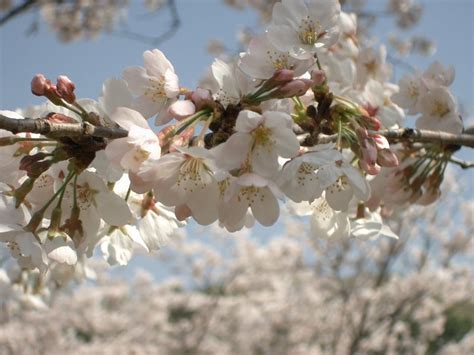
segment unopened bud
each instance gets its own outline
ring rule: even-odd
[[[60,227],[62,212],[61,208],[58,206],[53,209],[53,210],[51,214],[51,218],[50,223],[48,230],[48,234],[47,235],[49,239],[52,239],[58,235],[60,228]]]
[[[371,116],[368,114],[366,115],[362,115],[360,120],[359,121],[363,126],[371,130],[377,131],[380,130],[381,126],[381,122],[380,121],[377,117]]]
[[[367,161],[365,160],[361,160],[360,159],[359,164],[361,168],[362,169],[370,175],[375,175],[379,174],[381,170],[381,166],[375,163],[371,164],[367,163]]]
[[[67,76],[62,75],[57,78],[57,91],[62,98],[67,102],[71,104],[75,102],[76,98],[75,93],[74,95],[75,85]]]
[[[210,91],[202,88],[198,87],[195,91],[191,92],[189,96],[187,98],[191,100],[192,100],[196,107],[196,110],[200,110],[207,107],[214,107],[215,103],[214,102]]]
[[[377,134],[371,136],[375,143],[378,150],[386,149],[390,149],[390,145],[388,141],[384,136]]]
[[[46,78],[43,74],[36,74],[33,78],[31,82],[31,90],[34,95],[39,96],[45,96],[47,91],[50,90],[50,89],[52,85],[51,81]]]
[[[272,93],[272,98],[290,98],[296,96],[301,96],[305,94],[311,87],[313,83],[311,79],[297,79],[292,81],[285,84]]]
[[[378,152],[377,159],[377,163],[384,167],[396,167],[399,165],[399,161],[397,155],[389,149],[383,149],[379,151]]]
[[[326,83],[326,75],[324,71],[322,70],[316,69],[311,72],[311,78],[316,86],[320,86]]]
[[[46,117],[46,118],[49,122],[56,123],[77,123],[77,119],[76,121],[74,118],[64,115],[60,113],[49,113]]]

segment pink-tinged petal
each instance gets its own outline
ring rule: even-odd
[[[259,114],[253,111],[245,110],[240,112],[237,118],[235,127],[236,131],[246,133],[248,133],[257,128],[259,124],[263,123],[263,117]]]
[[[370,191],[370,186],[366,179],[365,179],[360,171],[351,166],[348,165],[340,167],[346,176],[354,190],[354,194],[362,201],[367,201],[370,197],[371,189]]]
[[[123,72],[123,77],[127,83],[130,90],[133,94],[138,95],[142,95],[146,90],[149,87],[151,78],[143,67],[134,66],[136,67],[130,67],[126,68]]]
[[[172,98],[173,98],[177,97],[180,91],[178,76],[173,72],[175,71],[167,70],[165,73],[165,83],[164,87],[167,97]]]
[[[142,95],[135,99],[133,104],[133,108],[142,114],[145,118],[149,118],[157,114],[162,111],[165,107],[168,100],[167,98],[163,97],[158,98],[155,100],[150,99],[148,96]]]
[[[261,224],[265,226],[270,226],[274,224],[278,219],[280,212],[278,201],[268,188],[259,188],[259,196],[256,197],[251,207],[252,213],[256,220]]]
[[[269,128],[277,128],[284,129],[282,128],[291,129],[292,127],[293,121],[291,118],[291,116],[286,113],[277,111],[267,111],[263,114],[263,118],[265,122],[265,126]]]
[[[267,177],[272,177],[277,173],[279,169],[279,165],[277,152],[273,149],[268,149],[268,147],[260,145],[257,145],[253,150],[251,156],[251,162],[253,171],[258,174]]]
[[[110,115],[119,107],[132,107],[133,98],[129,89],[126,81],[122,79],[111,78],[106,80],[102,88],[102,95],[99,100],[108,115]]]
[[[285,129],[276,129],[272,131],[272,135],[276,141],[275,148],[279,156],[286,158],[293,158],[298,154],[300,146],[299,142],[295,134],[291,130]]]
[[[120,162],[123,157],[131,148],[128,144],[127,142],[127,138],[119,138],[121,139],[116,139],[111,141],[107,146],[105,150],[105,153],[108,160],[113,163],[119,166],[120,166]]]
[[[271,25],[268,27],[267,34],[268,38],[273,45],[280,51],[286,52],[296,44],[300,42],[298,37],[298,33],[291,27],[287,25]],[[306,59],[309,57],[301,58],[302,59]]]
[[[190,116],[196,112],[196,108],[193,102],[189,100],[181,100],[173,103],[168,109],[169,114],[173,117],[178,120],[181,120],[185,118]]]
[[[213,149],[213,154],[215,158],[217,166],[222,169],[227,171],[232,170],[238,168],[243,164],[246,159],[252,143],[252,138],[249,134],[241,133],[234,133],[226,142],[219,145]]]
[[[144,65],[149,74],[153,76],[158,78],[162,75],[168,70],[174,71],[173,65],[171,63],[161,51],[157,49],[151,50],[153,51],[148,50],[144,52],[143,57],[144,61]]]
[[[218,217],[218,212],[217,205],[219,193],[217,183],[210,183],[206,188],[199,189],[188,199],[187,204],[191,210],[193,218],[201,225],[208,225],[216,221]]]
[[[124,107],[120,107],[114,111],[110,117],[110,119],[118,124],[123,128],[129,130],[133,125],[138,126],[145,129],[149,129],[149,126],[145,118],[138,112],[132,109]]]
[[[331,208],[337,211],[347,211],[349,203],[353,196],[353,191],[350,186],[346,186],[342,188],[340,183],[338,181],[327,189],[325,196],[327,202]]]
[[[128,224],[132,222],[133,218],[132,214],[127,204],[124,199],[112,192],[106,191],[108,192],[98,192],[96,199],[97,207],[97,211],[101,218],[107,223],[112,226],[122,226]]]
[[[229,227],[233,229],[232,227],[240,226],[243,227],[245,217],[247,213],[248,207],[249,207],[246,200],[242,198],[237,198],[238,191],[228,202],[220,203],[218,212],[219,214],[219,219],[224,225]]]
[[[52,239],[47,238],[44,244],[44,248],[47,255],[50,259],[59,263],[64,263],[70,265],[75,265],[77,262],[77,254],[75,248],[74,243],[69,236],[65,235],[63,236],[58,236]]]

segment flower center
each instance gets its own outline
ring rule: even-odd
[[[267,54],[275,70],[276,71],[284,69],[291,69],[288,58],[288,55],[283,54],[279,54],[276,52],[267,51]]]
[[[264,199],[264,195],[260,193],[260,188],[253,186],[247,186],[241,188],[237,197],[237,198],[240,203],[243,198],[246,201],[249,206],[255,203],[256,199],[257,201],[259,198],[262,203]]]
[[[164,97],[167,97],[164,87],[165,87],[165,79],[163,75],[157,80],[156,78],[149,78],[149,85],[145,90],[143,94],[154,102],[158,101],[159,100]]]
[[[441,118],[448,114],[450,111],[449,107],[442,102],[440,101],[435,101],[431,114],[434,116],[437,116]]]
[[[254,139],[256,145],[266,146],[267,145],[272,144],[272,141],[270,137],[271,133],[271,129],[262,125],[259,125],[252,133],[252,135]]]
[[[308,16],[302,20],[299,26],[299,38],[302,43],[309,45],[314,45],[321,37],[325,35],[325,32],[321,32],[321,26],[319,21],[315,22]]]
[[[203,180],[203,174],[207,172],[207,169],[202,160],[202,159],[192,157],[188,157],[183,163],[180,168],[180,169],[176,184],[178,186],[182,186],[183,190],[190,193],[199,187],[202,189],[208,184]]]

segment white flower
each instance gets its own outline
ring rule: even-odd
[[[78,259],[76,249],[74,243],[68,235],[62,232],[62,235],[57,236],[53,238],[46,238],[43,244],[44,249],[49,259],[50,259],[61,264],[64,263],[68,265],[75,265]]]
[[[380,46],[378,50],[372,48],[368,48],[361,50],[357,59],[357,82],[363,85],[371,78],[378,81],[382,83],[386,81],[390,78],[391,74],[391,66],[386,63],[386,50],[385,46]]]
[[[210,82],[199,85],[203,88],[208,89],[213,93],[213,98],[221,103],[225,109],[230,104],[235,105],[240,101],[242,97],[249,93],[255,86],[255,84],[249,77],[244,74],[235,62],[227,63],[217,58],[212,64]]]
[[[147,249],[142,240],[137,228],[131,225],[126,225],[119,228],[112,228],[100,241],[100,247],[106,261],[111,265],[127,265],[132,256],[133,250],[136,244],[140,245],[146,249]]]
[[[157,124],[164,124],[170,119],[165,113],[168,106],[176,100],[180,90],[177,76],[172,65],[160,50],[155,49],[151,51],[145,51],[143,55],[144,61],[144,67],[129,67],[124,70],[123,75],[132,93],[139,96],[134,101],[134,107],[147,118],[160,114],[156,120]]]
[[[290,56],[288,52],[283,52],[274,47],[265,35],[261,35],[252,39],[249,45],[248,51],[240,56],[239,66],[243,72],[253,78],[260,79],[268,79],[272,77],[277,70],[288,69],[294,70],[295,76],[299,76],[305,73],[311,66],[314,62],[314,58],[310,58],[305,60],[299,60]]]
[[[402,109],[392,102],[390,98],[397,88],[387,84],[383,85],[380,82],[370,79],[365,86],[363,93],[359,95],[357,99],[367,111],[370,116],[377,117],[385,128],[390,128],[397,125],[401,125],[403,120],[405,117]]]
[[[145,181],[150,182],[153,186],[156,200],[168,206],[179,206],[184,205],[188,206],[191,211],[194,218],[198,223],[206,225],[214,222],[217,218],[217,208],[218,188],[212,168],[213,164],[209,151],[203,148],[197,147],[192,147],[188,149],[181,149],[182,152],[170,153],[162,157],[147,170],[139,175]]]
[[[311,202],[322,194],[323,190],[320,183],[316,170],[326,165],[333,164],[338,160],[342,159],[341,153],[334,149],[334,143],[323,145],[319,145],[315,146],[308,152],[291,160],[285,164],[278,179],[280,187],[285,194],[295,202],[307,201]]]
[[[315,237],[333,240],[339,240],[349,236],[351,228],[347,212],[338,212],[333,210],[329,205],[327,200],[322,197],[312,202],[313,210],[310,221],[311,231]]]
[[[102,220],[111,226],[122,226],[133,221],[132,215],[125,200],[109,190],[104,182],[100,177],[93,173],[85,170],[77,179],[77,204],[80,209],[80,217],[86,238],[85,242],[89,252],[92,252],[92,248],[97,241],[97,234]],[[72,183],[66,188],[62,210],[67,211],[72,208],[74,200],[73,184]]]
[[[387,237],[395,239],[399,239],[397,235],[392,231],[388,225],[384,224],[380,214],[373,212],[365,211],[366,217],[364,218],[358,218],[351,222],[351,235],[355,238],[365,240],[375,240],[381,237]]]
[[[133,97],[129,89],[126,81],[122,79],[112,78],[108,78],[104,83],[102,87],[102,94],[98,101],[102,107],[105,113],[109,116],[114,113],[117,108],[122,107],[133,108]]]
[[[420,100],[420,110],[422,115],[416,122],[416,127],[420,129],[437,130],[458,134],[462,132],[463,126],[462,122],[457,111],[456,103],[454,98],[447,88],[443,87],[437,87],[425,95]]]
[[[449,66],[448,68],[444,68],[444,66],[438,61],[434,61],[429,67],[423,74],[422,76],[429,88],[434,88],[438,86],[442,86],[446,87],[450,86],[453,82],[455,77],[455,70],[453,66]]]
[[[354,195],[361,201],[367,201],[370,196],[370,186],[367,181],[362,175],[360,171],[349,164],[340,160],[332,165],[327,165],[318,170],[318,175],[321,183],[321,187],[326,190],[325,196],[328,203],[335,211],[345,211],[348,209],[349,203]]]
[[[416,73],[413,75],[404,75],[398,83],[399,87],[399,91],[392,96],[392,100],[401,107],[408,110],[408,114],[414,114],[419,112],[419,105],[420,99],[427,91],[426,86],[421,77],[421,73]]]
[[[279,167],[278,156],[285,158],[292,158],[298,153],[299,147],[299,143],[296,136],[292,130],[292,118],[287,114],[282,112],[272,111],[266,111],[261,115],[252,111],[245,110],[240,112],[235,125],[236,133],[231,136],[226,142],[219,146],[214,151],[217,162],[219,167],[227,171],[241,167],[241,165],[247,162],[251,165],[252,172],[263,176],[270,177],[276,173]]]
[[[236,178],[229,178],[222,182],[221,188],[225,191],[223,201],[219,207],[219,221],[226,226],[232,227],[241,224],[243,226],[247,211],[250,208],[255,219],[261,224],[265,226],[269,226],[275,223],[279,216],[279,206],[277,198],[283,195],[276,185],[270,180],[252,173],[246,173]]]
[[[5,225],[2,225],[0,235],[0,241],[5,242],[11,254],[17,261],[21,268],[32,269],[38,268],[41,273],[46,271],[48,264],[48,260],[44,251],[41,245],[32,233],[24,231],[22,226],[17,225],[15,226],[9,225],[9,231],[5,231]]]
[[[157,135],[152,131],[147,122],[141,114],[131,109],[122,107],[117,109],[110,117],[111,120],[117,123],[123,128],[129,131],[127,137],[112,140],[107,146],[105,150],[107,156],[110,161],[133,173],[138,173],[143,163],[149,160],[155,160],[159,158],[161,153],[161,147]]]
[[[340,11],[340,5],[338,0],[309,0],[306,2],[303,0],[284,0],[280,3],[276,3],[273,9],[272,19],[267,31],[269,39],[275,47],[284,52],[288,52],[291,56],[301,59],[307,59],[311,58],[319,47],[327,46],[329,47],[337,41],[339,34],[338,24]]]

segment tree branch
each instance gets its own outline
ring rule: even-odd
[[[18,15],[22,14],[22,13],[27,11],[32,7],[39,1],[37,0],[27,0],[15,7],[8,11],[5,15],[0,18],[0,26],[1,26],[5,25],[8,21],[12,19]]]
[[[401,141],[410,142],[439,143],[449,145],[453,145],[464,146],[474,148],[474,135],[468,134],[453,134],[445,132],[415,129],[409,128],[398,129],[377,131],[369,131],[369,134],[377,134],[386,137],[388,141],[395,142]],[[336,142],[338,138],[338,134],[334,134],[332,135],[319,135],[317,142],[319,144],[323,144],[332,142]],[[304,142],[309,135],[307,132],[298,136],[299,142]]]
[[[22,119],[13,119],[0,114],[0,128],[9,131],[14,134],[19,133],[33,133],[45,135],[77,137],[97,137],[113,139],[128,137],[128,132],[121,128],[110,128],[98,126],[95,126],[87,122],[79,123],[61,123],[51,122],[46,119],[32,119],[28,118]]]

